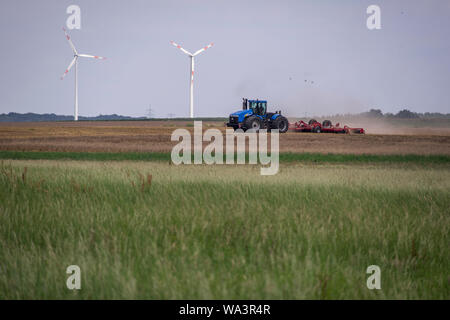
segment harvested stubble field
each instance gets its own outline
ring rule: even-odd
[[[170,141],[170,135],[176,128],[185,128],[192,131],[192,122],[182,121],[101,121],[97,122],[5,123],[0,123],[0,150],[31,151],[63,151],[86,152],[169,152],[176,143]],[[450,123],[440,122],[438,127],[431,122],[428,127],[415,127],[403,125],[400,129],[386,125],[370,123],[366,124],[368,134],[360,135],[318,134],[289,132],[280,136],[280,152],[287,152],[332,153],[351,154],[441,154],[450,155]],[[225,131],[224,122],[203,122],[203,129],[215,128]]]

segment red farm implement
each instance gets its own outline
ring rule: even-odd
[[[330,120],[326,120],[321,123],[313,119],[312,119],[307,123],[301,120],[289,125],[289,131],[303,132],[307,132],[322,133],[320,132],[328,133],[332,133],[355,134],[364,134],[365,130],[362,128],[352,128],[345,125],[344,127],[340,127],[340,124],[333,125]]]

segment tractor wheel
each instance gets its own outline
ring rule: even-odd
[[[321,133],[321,127],[319,126],[317,126],[313,128],[313,132],[316,133]]]
[[[288,131],[289,127],[289,123],[287,119],[288,118],[282,117],[284,116],[279,116],[274,120],[272,125],[272,129],[278,129],[279,131],[279,133],[284,133]]]
[[[322,124],[323,127],[330,127],[332,126],[332,122],[329,120],[324,120]]]
[[[315,124],[313,123],[317,123],[318,122],[314,119],[312,119],[307,123],[310,125]]]
[[[261,128],[261,122],[259,118],[255,116],[250,116],[244,120],[244,125],[245,129],[244,131],[251,129],[254,129],[257,133]]]

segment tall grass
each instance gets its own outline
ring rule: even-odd
[[[259,166],[173,166],[158,162],[11,161],[3,161],[0,171],[0,299],[40,298],[63,299],[120,298],[175,299],[353,299],[357,298],[384,299],[450,298],[449,277],[449,208],[450,172],[447,166],[428,167],[411,164],[285,164],[277,176],[267,177],[259,176]],[[82,290],[72,292],[66,288],[66,267],[73,264],[80,265],[82,272]],[[382,290],[367,290],[365,268],[374,264],[381,266]]]

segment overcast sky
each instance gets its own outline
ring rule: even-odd
[[[81,7],[81,30],[68,30],[79,52],[108,57],[105,61],[79,58],[79,115],[118,114],[144,117],[150,104],[156,117],[165,117],[170,113],[180,117],[189,115],[189,58],[169,43],[173,40],[192,52],[214,41],[214,46],[197,57],[194,99],[196,116],[224,116],[241,107],[241,97],[267,99],[271,110],[280,109],[288,116],[316,115],[366,111],[371,108],[379,108],[386,112],[396,112],[402,108],[420,112],[450,112],[450,0],[385,0],[233,1],[208,0],[204,1],[109,0],[46,1],[1,0],[0,5],[0,112],[24,112],[73,114],[74,78],[73,69],[63,81],[59,79],[72,58],[72,53],[61,28],[66,25],[66,8],[73,3]],[[377,4],[381,9],[381,30],[367,30],[367,6]]]

